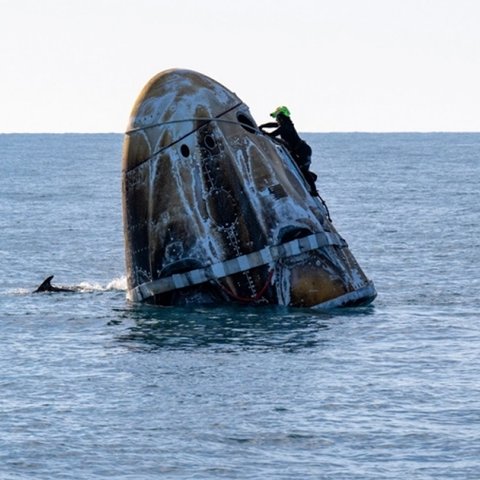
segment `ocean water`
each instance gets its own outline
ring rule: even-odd
[[[334,223],[378,291],[378,297],[371,307],[323,312],[313,310],[264,307],[155,308],[127,303],[125,292],[120,177],[122,135],[0,135],[0,480],[37,479],[460,479],[480,479],[480,133],[354,134],[304,134],[314,150],[313,168],[318,174],[317,186],[328,206]],[[80,287],[75,293],[31,294],[46,276],[55,274],[53,284]]]

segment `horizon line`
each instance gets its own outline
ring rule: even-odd
[[[457,134],[464,133],[479,134],[480,130],[395,130],[387,131],[365,130],[341,130],[313,131],[309,130],[307,131],[300,131],[301,134],[448,134]],[[31,132],[14,131],[10,132],[0,132],[0,135],[125,135],[125,132],[105,131],[90,132],[86,131],[64,131],[66,132],[59,131]]]

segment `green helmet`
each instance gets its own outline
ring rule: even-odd
[[[279,106],[275,111],[270,114],[271,117],[275,118],[278,116],[276,115],[282,114],[285,116],[290,117],[290,112],[286,106]]]

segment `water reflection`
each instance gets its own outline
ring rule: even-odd
[[[355,309],[326,312],[320,312],[310,309],[295,309],[283,307],[242,307],[236,306],[202,307],[153,307],[146,305],[132,305],[118,312],[118,322],[127,327],[118,337],[119,342],[138,348],[159,348],[184,349],[204,347],[216,350],[277,349],[288,351],[315,347],[321,343],[327,341],[324,332],[346,317],[368,314],[369,309]]]

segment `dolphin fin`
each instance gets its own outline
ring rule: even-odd
[[[54,277],[54,275],[52,275],[48,277],[42,282],[42,284],[33,292],[36,293],[48,291],[54,291],[54,287],[51,284],[51,282]]]

